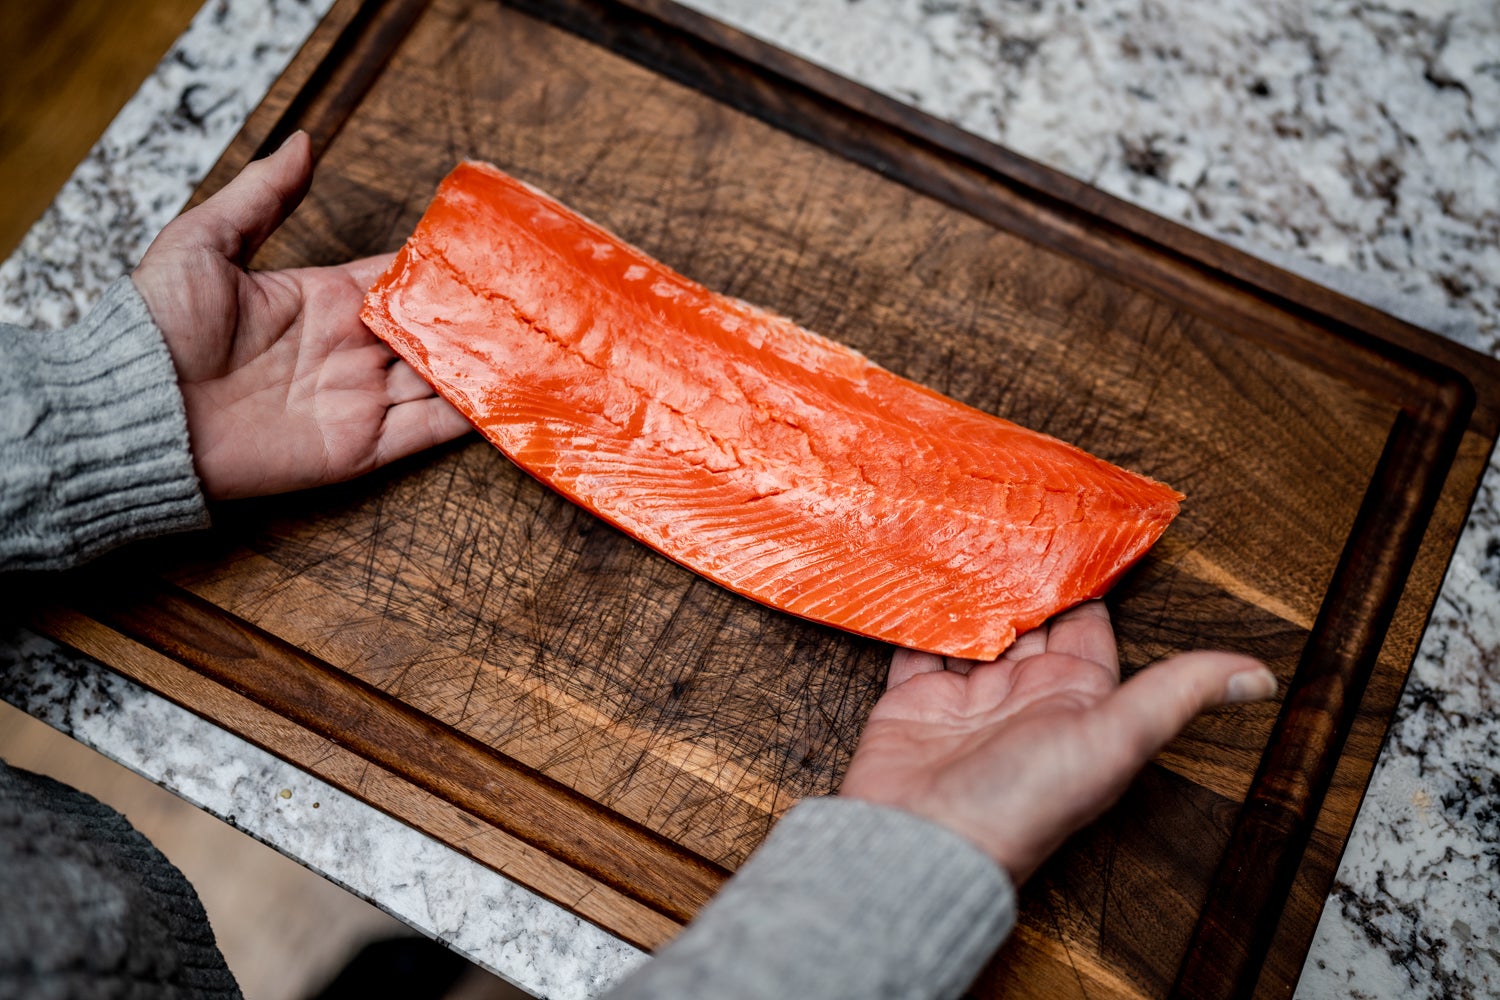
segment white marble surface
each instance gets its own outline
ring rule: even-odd
[[[1149,209],[1260,254],[1490,353],[1500,353],[1500,4],[1463,2],[1243,4],[1213,0],[698,0],[691,5]],[[1318,931],[1297,996],[1480,997],[1500,994],[1500,515],[1500,471],[1492,465],[1457,552]],[[640,956],[460,857],[100,669],[36,651],[0,672],[0,694],[270,842],[534,991],[557,996],[588,994]],[[192,190],[329,2],[213,0],[113,126],[18,252],[0,267],[0,320],[63,323],[133,260]],[[361,852],[400,843],[377,865],[360,864]],[[290,801],[268,794],[270,787],[295,789]]]

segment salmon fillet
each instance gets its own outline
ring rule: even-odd
[[[1023,631],[1078,602],[1101,595],[1156,541],[1176,514],[1181,493],[1047,436],[961,404],[877,366],[853,351],[750,304],[709,291],[536,190],[485,163],[464,162],[445,179],[416,230],[366,298],[363,320],[514,462],[550,487],[659,552],[741,595],[792,614],[906,647],[979,660],[995,658]]]

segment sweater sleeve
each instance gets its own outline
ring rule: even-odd
[[[1014,889],[1006,873],[970,842],[940,826],[905,812],[850,799],[827,798],[806,800],[788,812],[759,849],[682,933],[608,995],[611,1000],[691,998],[707,996],[741,998],[948,998],[960,996],[1013,927],[1017,908]]]
[[[207,526],[206,507],[192,463],[184,408],[167,346],[130,278],[124,277],[111,284],[96,307],[76,326],[53,332],[0,325],[0,571],[63,569],[132,540]]]

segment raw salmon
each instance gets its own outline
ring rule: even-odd
[[[363,320],[513,461],[546,484],[649,546],[735,592],[789,613],[903,646],[966,658],[993,659],[1023,630],[1080,601],[1101,595],[1155,542],[1178,511],[1179,492],[1052,438],[968,407],[874,365],[862,355],[749,304],[706,290],[533,188],[486,164],[466,161],[446,178],[412,236],[367,296]]]

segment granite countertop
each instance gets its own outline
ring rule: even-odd
[[[692,6],[1123,198],[1493,355],[1500,350],[1500,6],[1449,0],[1248,5],[1218,0],[693,0]],[[1347,849],[1298,988],[1298,997],[1479,997],[1500,994],[1500,476],[1493,459],[1460,542]],[[287,853],[536,994],[561,997],[594,995],[643,956],[636,950],[443,846],[111,673],[31,635],[0,642],[0,696]],[[332,0],[210,0],[0,272],[0,321],[64,325],[137,259],[152,237],[179,209]]]

